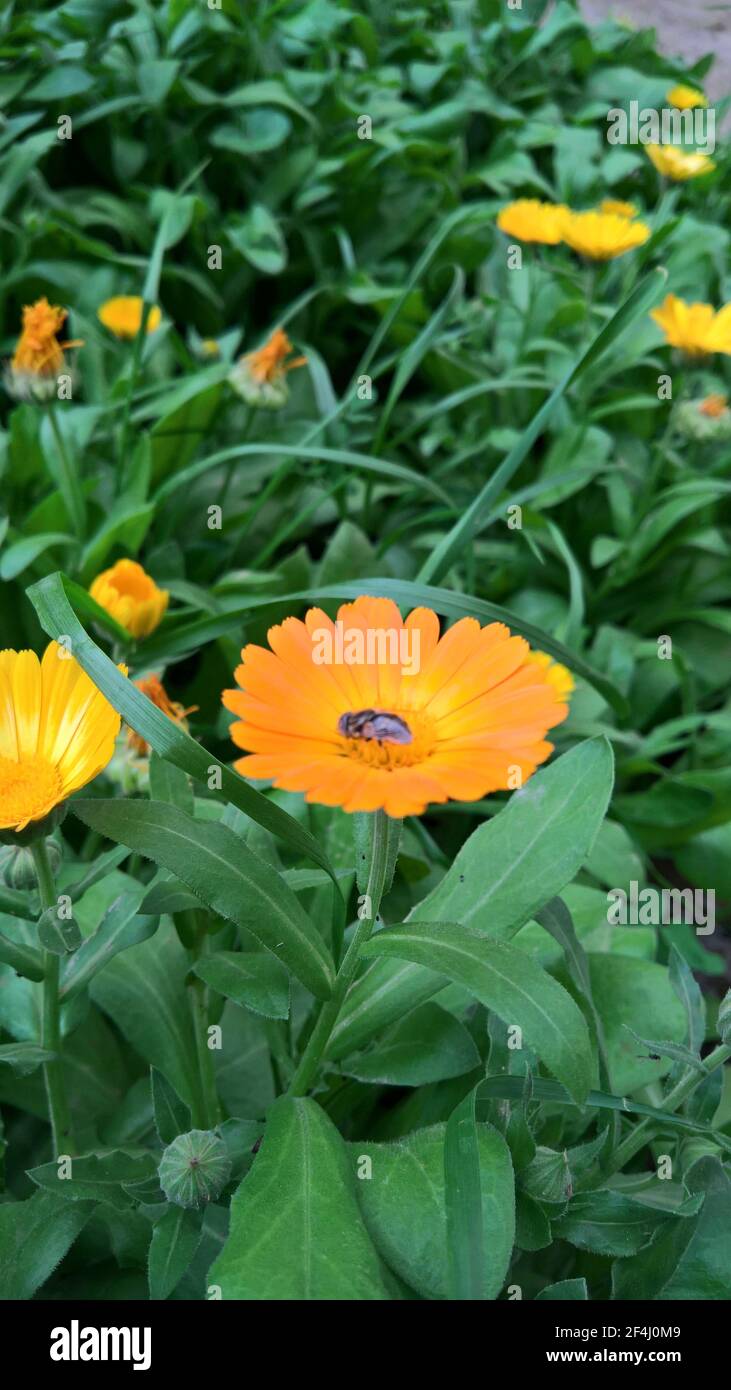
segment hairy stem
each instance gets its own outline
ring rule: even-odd
[[[55,1156],[64,1153],[73,1153],[73,1141],[69,1108],[65,1089],[61,1051],[62,1047],[60,1024],[59,983],[60,958],[52,952],[43,951],[44,980],[42,986],[42,1010],[40,1043],[43,1048],[56,1054],[53,1060],[44,1063],[43,1070]],[[31,845],[42,908],[56,907],[57,901],[46,841],[41,839]]]

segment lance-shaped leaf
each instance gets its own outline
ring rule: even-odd
[[[594,1066],[589,1035],[583,1014],[566,990],[518,948],[491,940],[454,923],[409,923],[379,932],[363,949],[363,954],[391,956],[425,966],[445,978],[465,986],[486,1008],[493,1010],[508,1024],[520,1027],[525,1042],[564,1085],[572,1097],[582,1103],[592,1085]]]
[[[259,860],[232,830],[220,823],[199,821],[169,803],[85,798],[73,802],[74,813],[91,829],[149,858],[176,875],[208,908],[248,931],[271,952],[318,998],[328,998],[333,978],[332,963],[325,946],[295,896],[272,867]]]

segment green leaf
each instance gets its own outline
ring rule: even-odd
[[[237,222],[229,222],[225,230],[233,246],[257,270],[269,275],[280,275],[287,263],[287,247],[279,225],[265,206],[255,203]]]
[[[658,298],[667,279],[667,271],[658,267],[644,278],[600,331],[578,361],[565,375],[522,433],[514,446],[471,504],[448,533],[430,553],[417,578],[422,582],[438,581],[447,571],[455,558],[466,550],[482,519],[511,480],[546,426],[562,396],[635,320],[643,315]]]
[[[581,1301],[589,1299],[586,1278],[574,1278],[561,1281],[544,1287],[536,1296],[536,1301]]]
[[[573,879],[587,855],[605,813],[613,785],[613,763],[611,749],[603,739],[585,741],[545,769],[539,770],[493,819],[483,823],[464,844],[439,885],[412,913],[421,920],[457,921],[494,939],[506,940]],[[420,967],[383,961],[372,967],[351,987],[327,1052],[335,1060],[349,1054],[390,1023],[438,992],[440,981]]]
[[[283,1019],[289,1015],[289,978],[285,969],[273,956],[251,951],[241,952],[220,951],[196,961],[194,972],[215,990],[239,1004],[267,1017]]]
[[[100,970],[117,954],[143,942],[153,935],[158,928],[159,917],[140,914],[139,909],[147,887],[141,884],[116,898],[105,913],[96,932],[85,940],[71,958],[64,961],[61,974],[60,995],[63,1002],[74,996],[89,983]]]
[[[654,1060],[642,1055],[637,1043],[633,1041],[627,1028],[669,1041],[681,1043],[685,1035],[685,1013],[671,986],[667,969],[656,963],[622,955],[598,955],[591,952],[588,957],[593,999],[603,1026],[612,1091],[619,1094],[627,1094],[665,1075],[671,1068],[670,1059]]]
[[[447,1299],[448,1293],[447,1204],[445,1174],[445,1124],[439,1124],[410,1134],[394,1143],[383,1143],[361,1140],[349,1144],[361,1210],[372,1240],[391,1269],[424,1299]],[[489,1297],[495,1298],[502,1287],[513,1244],[513,1179],[509,1153],[503,1139],[488,1125],[477,1126],[477,1153],[483,1206],[479,1217],[483,1241],[482,1278]]]
[[[13,941],[4,933],[0,931],[0,962],[9,966],[19,975],[39,983],[45,978],[45,970],[41,953],[25,943]]]
[[[327,950],[295,896],[273,869],[254,855],[239,836],[222,823],[198,821],[176,807],[165,803],[103,799],[76,799],[73,804],[74,813],[87,826],[153,860],[172,873],[190,888],[210,909],[248,931],[269,950],[318,998],[328,998],[334,971]]]
[[[120,1150],[102,1154],[93,1153],[67,1160],[68,1176],[64,1171],[64,1166],[54,1161],[28,1170],[28,1174],[38,1186],[67,1201],[98,1201],[108,1204],[121,1211],[133,1205],[133,1199],[126,1190],[126,1185],[151,1181],[156,1177],[157,1167],[153,1154],[145,1152],[133,1153]]]
[[[187,1134],[191,1128],[191,1119],[190,1110],[178,1096],[164,1075],[153,1067],[151,1071],[151,1083],[153,1110],[156,1131],[161,1143],[166,1146],[181,1134]]]
[[[48,1192],[38,1191],[22,1202],[7,1202],[0,1205],[0,1300],[29,1300],[45,1282],[66,1254],[89,1219],[94,1208],[92,1203],[69,1204]]]
[[[433,1003],[427,1003],[408,1014],[405,1019],[384,1035],[374,1049],[342,1063],[343,1073],[365,1083],[400,1086],[420,1086],[461,1075],[480,1065],[480,1056],[469,1032],[454,1016]]]
[[[307,1099],[280,1098],[269,1112],[264,1140],[252,1167],[232,1200],[230,1233],[223,1250],[209,1272],[208,1285],[219,1285],[225,1300],[304,1301],[327,1300],[365,1301],[386,1300],[389,1296],[381,1276],[379,1262],[358,1209],[355,1179],[350,1168],[346,1147],[336,1128],[316,1103]]]
[[[554,1235],[569,1242],[579,1248],[604,1256],[631,1256],[647,1245],[655,1233],[669,1221],[685,1220],[684,1215],[634,1199],[620,1192],[607,1189],[579,1194],[570,1203],[566,1214],[553,1222]]]
[[[51,532],[22,538],[4,549],[0,561],[0,580],[9,581],[18,576],[47,550],[55,546],[76,544],[74,537],[64,533]]]
[[[148,1275],[151,1300],[165,1300],[173,1291],[185,1273],[194,1257],[201,1240],[204,1212],[185,1209],[172,1205],[154,1226],[149,1249]]]
[[[585,1099],[591,1086],[594,1066],[586,1020],[569,994],[531,959],[514,947],[488,938],[455,923],[411,922],[378,932],[362,949],[363,956],[385,955],[419,964],[463,986],[487,1008],[493,1010],[508,1024],[520,1026],[525,1041],[579,1103]]]
[[[685,1178],[685,1186],[690,1193],[704,1197],[703,1206],[696,1216],[670,1225],[660,1231],[651,1244],[633,1258],[617,1262],[613,1268],[613,1298],[624,1300],[646,1299],[665,1300],[726,1300],[731,1279],[731,1247],[727,1238],[731,1218],[731,1180],[718,1158],[704,1157],[694,1164]]]
[[[515,1233],[515,1194],[511,1154],[503,1137],[489,1125],[479,1126],[476,1121],[476,1092],[474,1088],[452,1114],[446,1126],[444,1144],[444,1169],[448,1256],[448,1289],[450,1298],[461,1300],[489,1300],[497,1297],[507,1272]]]
[[[4,1064],[9,1066],[20,1074],[25,1075],[34,1071],[45,1062],[53,1059],[54,1053],[34,1043],[27,1041],[0,1044],[0,1064]]]

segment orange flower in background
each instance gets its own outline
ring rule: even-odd
[[[68,311],[58,306],[51,306],[45,296],[32,305],[23,307],[22,331],[6,377],[6,384],[11,393],[22,399],[49,399],[56,393],[58,376],[67,369],[63,350],[83,346],[81,340],[59,343],[58,336],[68,316]]]
[[[135,339],[140,329],[143,315],[144,301],[140,296],[118,296],[105,301],[97,311],[97,317],[116,337],[124,339]],[[161,309],[156,305],[152,305],[149,311],[146,327],[146,333],[150,334],[159,327],[162,318]]]
[[[289,361],[285,360],[293,350],[292,342],[282,328],[277,328],[262,347],[241,357],[229,375],[229,381],[236,391],[250,404],[273,408],[283,405],[288,398],[287,373],[306,364],[307,358],[303,355]]]
[[[497,224],[501,231],[522,241],[556,245],[562,240],[562,223],[564,215],[570,210],[563,205],[557,205],[534,199],[521,199],[508,204],[498,215]]]
[[[0,829],[21,832],[30,822],[42,820],[73,793],[95,778],[110,763],[121,718],[66,649],[51,641],[40,662],[34,651],[0,651]]]
[[[613,259],[645,243],[651,235],[650,227],[639,221],[632,221],[625,215],[620,216],[604,212],[588,211],[579,213],[570,212],[564,217],[562,233],[563,240],[576,252],[590,259],[601,260]]]
[[[148,699],[170,719],[187,731],[188,727],[187,716],[197,710],[198,706],[183,707],[180,703],[170,699],[158,675],[152,674],[147,677],[136,681],[135,685]],[[145,739],[129,727],[127,731],[127,745],[138,756],[145,757],[149,756],[149,746]]]
[[[701,356],[719,352],[731,355],[731,303],[716,312],[710,304],[700,302],[688,303],[674,294],[668,294],[660,307],[649,315],[663,330],[668,344],[681,350],[690,356]]]
[[[710,395],[702,400],[698,405],[698,409],[700,413],[709,418],[716,419],[728,413],[727,401],[727,397],[720,393],[715,393]]]
[[[607,199],[603,199],[598,210],[602,213],[632,219],[638,215],[638,208],[632,203],[619,200]]]
[[[159,588],[138,562],[128,559],[120,559],[115,565],[101,573],[94,579],[89,589],[92,598],[135,638],[146,637],[158,626],[167,609],[169,601],[169,592]]]
[[[672,145],[646,144],[645,151],[659,173],[675,181],[686,181],[700,176],[715,169],[715,162],[705,154],[698,152],[688,153]]]
[[[393,817],[421,814],[429,803],[478,800],[490,792],[522,784],[553,751],[545,733],[566,718],[573,681],[570,673],[498,622],[483,627],[472,617],[459,620],[440,638],[438,616],[428,608],[415,609],[404,622],[396,605],[390,599],[363,597],[340,607],[335,624],[321,609],[309,609],[304,621],[291,617],[268,631],[270,650],[249,644],[234,675],[239,688],[223,692],[223,703],[238,719],[231,727],[232,740],[247,753],[234,764],[238,772],[252,779],[272,779],[278,788],[305,793],[306,801],[340,806],[348,812],[384,810]]]

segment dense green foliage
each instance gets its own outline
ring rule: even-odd
[[[436,0],[394,7],[379,0],[77,1],[9,4],[0,17],[0,292],[3,357],[12,357],[23,307],[43,295],[70,310],[64,334],[79,340],[73,398],[48,407],[3,396],[0,438],[0,647],[42,649],[46,636],[70,636],[75,656],[154,751],[148,772],[129,785],[115,764],[71,809],[54,839],[64,852],[56,886],[72,898],[78,932],[54,937],[33,888],[0,884],[0,1154],[0,1297],[324,1299],[565,1298],[724,1298],[731,1282],[731,1091],[724,1085],[722,904],[731,897],[730,442],[688,427],[688,406],[729,386],[728,357],[676,358],[648,314],[667,292],[720,306],[729,298],[729,154],[719,147],[710,176],[664,187],[642,148],[606,144],[606,109],[631,101],[659,107],[674,80],[703,80],[657,55],[652,36],[611,23],[590,29],[569,0],[510,9],[500,0]],[[379,854],[360,818],[246,783],[227,768],[215,788],[208,770],[233,758],[222,702],[244,641],[264,642],[270,622],[365,593],[507,624],[571,668],[578,685],[552,759],[518,795],[439,807],[406,822],[381,917],[308,1095],[285,1095],[357,917],[354,834],[372,866]],[[633,200],[653,233],[644,246],[610,263],[587,264],[565,246],[523,247],[522,269],[509,269],[497,212],[518,195],[591,208],[605,196]],[[61,1175],[51,1149],[38,1039],[43,951],[59,956],[65,1067],[78,1156]],[[172,597],[162,626],[135,646],[85,596],[92,578],[122,555],[135,556]],[[278,411],[248,407],[226,381],[233,362],[281,325],[307,360]],[[634,884],[715,892],[716,932],[703,936],[687,923],[608,925],[607,893]],[[114,295],[139,295],[163,308],[162,328],[131,343],[113,338],[96,313]],[[191,714],[189,739],[114,669],[123,657],[134,677],[154,670]],[[190,1132],[201,1186],[182,1200],[170,1146]],[[206,1030],[221,1025],[223,1046],[209,1050]]]

